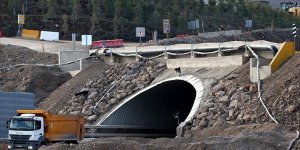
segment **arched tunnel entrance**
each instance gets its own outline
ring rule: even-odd
[[[131,97],[125,102],[121,104],[106,117],[99,122],[100,127],[94,132],[104,135],[102,136],[132,136],[155,137],[176,137],[176,129],[180,122],[185,121],[190,114],[193,107],[195,107],[195,102],[197,95],[197,88],[189,82],[181,79],[177,79],[175,80],[171,80],[165,81],[149,87],[136,95]]]

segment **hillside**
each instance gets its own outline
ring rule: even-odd
[[[261,104],[257,98],[257,85],[249,81],[249,63],[235,69],[234,67],[211,70],[207,68],[183,68],[182,70],[186,75],[190,74],[196,76],[201,79],[203,78],[204,83],[209,82],[207,89],[207,95],[204,100],[201,110],[190,125],[185,128],[186,131],[183,138],[160,138],[154,139],[121,137],[101,138],[90,141],[83,141],[78,144],[67,144],[59,143],[49,146],[45,146],[40,149],[58,149],[158,149],[198,149],[202,150],[211,149],[273,149],[277,150],[286,149],[296,134],[295,130],[299,129],[299,96],[300,91],[299,78],[300,54],[298,53],[285,63],[273,74],[268,78],[263,81],[263,99],[272,114],[278,121],[279,125],[273,123],[267,115]],[[83,114],[87,122],[90,124],[131,94],[149,85],[151,82],[162,79],[161,75],[176,75],[173,69],[167,69],[163,63],[148,61],[141,63],[140,68],[134,72],[130,73],[131,76],[125,80],[117,84],[118,85],[113,91],[106,94],[106,89],[110,88],[114,84],[121,78],[126,76],[131,69],[135,68],[140,63],[112,64],[106,64],[99,59],[99,64],[88,67],[72,79],[68,80],[69,75],[60,71],[59,68],[25,66],[0,70],[0,90],[2,85],[7,84],[17,86],[11,90],[15,91],[27,86],[33,89],[46,89],[50,91],[46,94],[39,90],[29,91],[48,97],[41,102],[39,107],[56,113],[65,114]],[[48,64],[57,63],[57,55],[45,53],[39,53],[26,48],[10,45],[0,45],[0,68],[20,63],[28,63],[32,64],[43,63]],[[272,30],[245,34],[249,36],[240,36],[235,38],[251,38],[255,39],[264,36],[279,41],[288,37],[288,30],[283,30],[277,33],[272,34]],[[95,114],[92,111],[92,106],[102,98],[103,98]],[[219,37],[214,40],[226,39],[223,37]],[[81,91],[89,91],[86,93],[77,94]],[[293,148],[300,147],[297,143]],[[61,79],[65,81],[57,82]],[[169,76],[162,76],[168,78]]]
[[[207,5],[201,0],[188,0],[182,1],[178,0],[162,1],[144,0],[146,1],[136,0],[104,0],[100,1],[92,0],[54,0],[50,1],[46,0],[26,1],[19,2],[16,0],[2,0],[0,4],[0,28],[6,36],[15,36],[17,32],[17,16],[24,13],[26,15],[24,29],[31,29],[60,32],[61,39],[71,39],[71,33],[84,34],[88,33],[94,35],[93,40],[103,39],[122,38],[126,40],[136,41],[138,40],[135,36],[135,28],[139,26],[146,26],[146,40],[151,39],[153,31],[157,30],[160,38],[164,38],[162,19],[170,19],[170,38],[178,34],[196,34],[198,30],[194,29],[187,30],[187,22],[192,20],[199,19],[199,32],[216,31],[223,25],[228,29],[248,30],[244,27],[245,19],[249,19],[253,20],[253,29],[262,29],[269,28],[273,25],[274,28],[286,28],[291,27],[292,23],[300,23],[298,18],[294,18],[291,14],[266,6],[258,5],[242,0],[237,1],[231,0],[226,1],[222,0],[218,3],[214,0],[210,0]]]

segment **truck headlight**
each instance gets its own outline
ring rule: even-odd
[[[28,149],[33,149],[33,146],[28,146]]]

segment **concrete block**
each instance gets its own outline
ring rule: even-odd
[[[64,64],[73,61],[78,60],[82,58],[85,58],[89,56],[89,51],[60,51],[59,54],[59,64]],[[76,62],[65,65],[60,66],[61,70],[66,71],[71,71],[80,70],[82,69],[82,65],[81,61],[76,61]]]

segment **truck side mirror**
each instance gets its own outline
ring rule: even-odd
[[[8,128],[10,123],[10,121],[9,119],[6,123],[6,128]]]

